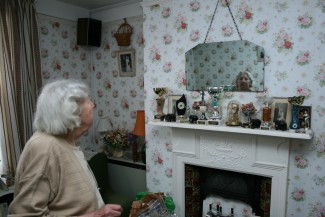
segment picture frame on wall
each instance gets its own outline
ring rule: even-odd
[[[169,95],[168,98],[168,114],[171,114],[176,113],[176,101],[180,99],[183,96],[181,95]]]
[[[291,120],[291,113],[292,105],[288,102],[288,98],[273,98],[272,103],[271,115],[271,119],[274,125],[275,121],[277,121],[282,120],[286,122],[287,126],[288,127],[289,127]]]
[[[311,124],[312,110],[312,106],[299,106],[298,112],[298,116],[300,125],[301,128],[305,128],[306,127],[305,123],[305,119],[304,115],[306,111],[309,116],[309,120],[308,122],[309,126],[306,126],[310,129],[311,128]]]
[[[135,76],[136,72],[135,55],[135,50],[133,49],[130,49],[126,50],[118,51],[118,61],[119,71],[120,77],[131,77]]]

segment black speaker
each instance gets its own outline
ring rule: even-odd
[[[77,31],[77,45],[79,45],[94,46],[99,47],[101,42],[101,35],[102,23],[101,21],[89,18],[78,18]]]

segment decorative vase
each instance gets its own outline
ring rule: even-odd
[[[290,124],[290,129],[295,130],[300,129],[300,125],[298,113],[299,109],[299,105],[292,105],[292,116]]]
[[[293,97],[289,97],[288,100],[289,103],[292,104],[292,115],[291,119],[290,126],[289,125],[290,130],[295,131],[299,129],[300,129],[300,125],[299,118],[298,114],[299,106],[303,104],[305,96],[295,96]]]
[[[112,152],[112,156],[116,158],[119,158],[123,156],[123,150],[119,149],[114,149]]]

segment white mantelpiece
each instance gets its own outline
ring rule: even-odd
[[[219,126],[164,122],[150,122],[151,125],[156,126],[172,127],[173,147],[173,196],[176,206],[176,214],[179,216],[185,216],[185,176],[184,172],[185,164],[188,164],[225,170],[258,175],[272,178],[271,201],[271,217],[285,217],[286,212],[287,183],[290,139],[311,139],[313,134],[304,134],[271,130],[249,129],[238,127]]]
[[[313,137],[313,133],[311,132],[307,134],[303,133],[296,133],[288,131],[270,130],[253,129],[245,128],[238,126],[223,126],[207,125],[182,123],[170,122],[156,121],[152,121],[151,120],[150,125],[159,126],[169,127],[173,128],[190,129],[202,130],[211,131],[223,132],[236,133],[248,134],[255,135],[266,136],[281,137],[293,139],[310,139]]]

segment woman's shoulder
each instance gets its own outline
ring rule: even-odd
[[[58,151],[63,148],[61,139],[55,136],[48,134],[40,132],[35,132],[32,136],[28,141],[25,146],[24,151],[26,148],[26,151],[32,152],[35,154],[41,155],[45,154],[49,154],[49,152],[54,152]]]

